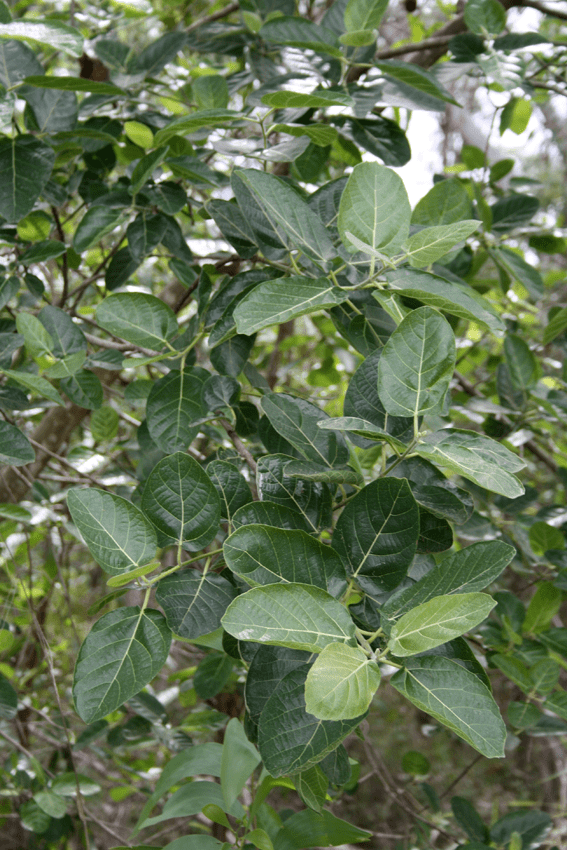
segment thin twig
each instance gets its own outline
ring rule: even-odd
[[[221,10],[204,17],[196,21],[187,28],[186,31],[188,33],[193,31],[204,25],[208,24],[228,16],[239,9],[239,2],[233,2],[228,6]]]
[[[87,473],[83,473],[76,469],[66,458],[51,451],[47,447],[28,436],[28,440],[36,447],[58,461],[64,466],[70,469],[77,474],[88,480],[99,488],[108,489],[104,484],[89,474]]]
[[[477,754],[473,759],[458,775],[450,784],[440,796],[440,799],[442,799],[449,794],[464,777],[476,764],[481,759],[483,758],[482,754]]]
[[[59,307],[63,307],[64,304],[68,296],[68,271],[67,254],[66,251],[62,256],[62,264],[63,290],[59,302]],[[65,245],[65,236],[62,228],[61,223],[56,207],[51,206],[52,215],[53,215],[59,240]]]
[[[257,465],[252,455],[240,439],[233,427],[228,421],[221,419],[220,423],[226,432],[238,452],[245,461],[251,470],[256,474],[257,469]]]
[[[394,48],[388,48],[377,52],[375,56],[375,60],[387,59],[392,57],[409,53],[418,52],[435,47],[440,47],[446,45],[454,35],[445,35],[443,36],[433,37],[424,41],[411,44],[411,43]]]

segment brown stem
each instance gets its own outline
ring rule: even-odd
[[[226,17],[239,9],[239,2],[233,2],[228,6],[221,10],[204,17],[196,21],[186,28],[186,32],[188,33],[198,29],[199,27]]]

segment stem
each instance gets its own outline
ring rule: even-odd
[[[207,553],[202,553],[174,566],[169,569],[150,579],[145,579],[144,586],[151,586],[166,576],[176,572],[180,569],[204,558],[205,557],[210,558],[218,554],[222,554],[223,550],[224,549],[220,548]]]

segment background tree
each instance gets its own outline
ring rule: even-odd
[[[388,6],[386,0],[169,4],[139,0],[70,7],[0,3],[0,196],[2,271],[0,282],[0,536],[3,601],[0,640],[1,820],[6,848],[140,847],[197,850],[232,847],[272,850],[363,843],[372,848],[550,848],[564,843],[567,631],[560,616],[566,582],[564,413],[567,407],[564,194],[565,17],[563,6],[478,0],[456,5]],[[412,184],[410,136],[421,150],[431,115],[439,118],[440,168],[422,194]],[[540,141],[552,180],[537,161],[500,155],[498,134],[510,132]]]

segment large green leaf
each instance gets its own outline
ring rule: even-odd
[[[228,537],[223,546],[224,557],[229,568],[252,586],[284,582],[310,584],[325,590],[337,597],[346,587],[346,576],[344,566],[336,552],[330,547],[301,530],[288,530],[253,524],[241,527]]]
[[[252,503],[253,497],[247,481],[235,465],[225,461],[215,460],[207,465],[207,472],[220,497],[221,503],[221,517],[232,523],[236,512],[240,508]]]
[[[438,225],[446,225],[472,218],[472,204],[464,185],[455,177],[437,182],[417,204],[412,215],[412,224],[425,226]]]
[[[455,367],[456,353],[455,337],[449,324],[438,312],[429,307],[422,307],[410,312],[390,337],[384,348],[378,366],[378,394],[386,411],[396,416],[416,417],[420,414],[437,409],[442,405]]]
[[[289,251],[302,251],[318,265],[324,265],[337,254],[322,222],[293,188],[277,177],[259,170],[245,169],[238,169],[233,172],[232,184],[240,209],[254,230],[267,244],[286,247]]]
[[[408,235],[411,211],[405,187],[400,177],[388,168],[372,162],[356,164],[348,180],[340,202],[338,223],[341,240],[350,251],[353,244],[347,235],[350,233],[373,249],[377,249],[390,256],[399,251]]]
[[[457,524],[463,524],[469,519],[474,509],[473,499],[467,491],[459,487],[451,480],[447,478],[432,464],[422,458],[414,456],[399,463],[388,473],[393,477],[408,479],[415,499],[419,505],[436,516]]]
[[[199,463],[186,453],[176,452],[158,462],[148,477],[142,497],[142,510],[161,533],[183,543],[184,547],[192,551],[198,551],[211,542],[219,531],[220,515],[220,499],[212,481]]]
[[[425,304],[469,321],[474,322],[500,336],[505,330],[505,324],[492,309],[490,304],[473,290],[424,271],[413,270],[404,268],[385,272],[385,278],[389,284],[390,290],[398,291]]]
[[[256,286],[239,303],[234,311],[234,316],[238,332],[249,335],[263,328],[318,311],[324,308],[332,307],[346,300],[348,294],[336,286],[327,278],[290,277],[288,278],[266,281]]]
[[[161,814],[146,819],[138,828],[144,829],[174,818],[183,818],[200,813],[205,805],[215,805],[224,811],[224,799],[220,785],[209,780],[203,780],[184,784],[167,800]],[[199,840],[204,843],[193,843],[190,839],[197,836],[188,836],[185,840],[189,839],[188,846],[193,850],[215,850],[216,847],[221,848],[220,843],[212,844],[212,836],[199,835]],[[230,814],[238,818],[243,817],[243,808],[237,801],[229,810]],[[169,845],[172,850],[177,842],[181,842],[181,838]],[[178,850],[183,850],[183,843],[178,843]],[[210,845],[205,839],[211,839]]]
[[[485,542],[477,543],[446,556],[441,562],[412,586],[399,591],[389,598],[381,608],[384,619],[395,620],[407,611],[435,597],[456,593],[469,593],[482,590],[496,580],[502,571],[510,562],[515,554],[515,548],[499,540],[490,540]]]
[[[496,0],[467,0],[464,15],[464,19],[467,26],[470,31],[479,35],[496,35],[501,32],[505,25],[506,21],[506,15],[505,8]]]
[[[471,431],[449,430],[428,437],[427,442],[419,443],[415,452],[437,465],[456,473],[493,492],[512,498],[516,498],[524,493],[524,487],[513,473],[522,469],[525,463],[501,444],[485,436]]]
[[[465,239],[478,229],[480,222],[476,220],[466,220],[451,224],[425,228],[413,234],[406,243],[406,252],[409,259],[410,265],[417,267],[427,266],[441,258],[458,243]]]
[[[372,834],[357,827],[335,816],[331,812],[324,810],[320,814],[309,809],[305,809],[286,818],[283,827],[278,833],[274,844],[275,850],[298,850],[309,847],[324,847],[342,845],[361,842],[369,840]],[[329,758],[335,754],[331,753]]]
[[[0,38],[29,41],[33,44],[38,43],[60,51],[66,52],[76,57],[80,57],[83,51],[83,37],[78,30],[59,21],[53,20],[40,21],[36,20],[21,20],[0,24]]]
[[[73,695],[77,712],[86,723],[91,723],[104,717],[137,693],[159,673],[167,658],[171,642],[171,633],[162,614],[154,609],[143,610],[137,607],[120,608],[105,615],[95,624],[81,646],[74,674]]]
[[[207,127],[215,128],[225,126],[243,118],[242,114],[226,109],[207,109],[194,112],[192,114],[175,119],[162,129],[158,131],[154,137],[154,145],[159,146],[163,145],[175,136],[190,134]]]
[[[226,631],[241,640],[249,640],[317,652],[329,643],[336,642],[354,644],[354,624],[347,610],[324,590],[310,585],[282,583],[253,588],[233,601],[222,619],[222,624]]]
[[[378,350],[366,358],[356,371],[350,380],[344,397],[343,412],[345,417],[352,417],[361,418],[384,430],[393,437],[403,441],[409,436],[408,429],[411,425],[406,418],[395,417],[387,414],[379,398],[377,387],[378,363],[382,352]]]
[[[336,748],[345,737],[358,726],[363,716],[350,720],[329,721],[318,719],[306,711],[304,694],[308,665],[302,664],[299,668],[293,669],[277,684],[260,715],[258,745],[265,767],[273,776],[289,775],[302,771],[319,762]]]
[[[18,92],[18,96],[22,97],[31,108],[40,131],[50,133],[69,131],[75,127],[78,113],[78,106],[76,97],[73,92],[61,92],[54,90],[36,88],[29,86],[21,86]]]
[[[333,32],[315,24],[306,19],[293,16],[281,16],[264,24],[259,33],[260,37],[267,41],[326,53],[338,58],[342,55],[336,38]]]
[[[239,720],[233,717],[227,725],[224,735],[221,768],[221,786],[226,810],[230,809],[237,799],[250,775],[261,761],[261,757],[253,744],[249,742]]]
[[[378,665],[369,659],[360,648],[351,647],[341,643],[333,643],[326,646],[317,657],[307,676],[305,688],[306,711],[318,718],[325,720],[353,719],[365,713],[380,683],[381,675]]]
[[[99,243],[102,238],[113,230],[123,217],[123,210],[101,205],[97,205],[88,209],[78,225],[73,238],[73,247],[78,254],[88,250]]]
[[[388,4],[388,0],[349,0],[346,6],[344,14],[344,22],[347,31],[352,32],[376,29],[379,25],[386,10]]]
[[[410,659],[403,668],[390,679],[392,686],[421,710],[426,712],[453,731],[488,758],[500,758],[504,756],[504,745],[506,738],[506,729],[494,700],[487,687],[477,676],[465,669],[455,660],[438,656]]]
[[[544,292],[544,286],[542,276],[534,267],[529,264],[517,253],[509,248],[504,246],[491,249],[491,255],[498,265],[503,266],[506,271],[526,288],[530,296],[536,301],[540,299]]]
[[[411,149],[405,133],[396,122],[385,118],[381,117],[373,119],[349,119],[350,128],[354,142],[375,156],[379,157],[386,165],[395,167],[405,165],[411,159]]]
[[[13,138],[4,137],[0,139],[0,214],[9,223],[16,223],[31,211],[49,178],[55,161],[55,153],[53,148],[31,135],[20,135]]]
[[[146,409],[148,427],[151,438],[163,451],[172,452],[187,449],[199,431],[198,422],[208,413],[202,404],[201,397],[202,387],[211,374],[198,367],[191,367],[181,371],[173,370],[154,383],[148,397]]]
[[[57,391],[49,381],[37,375],[26,372],[8,369],[2,369],[3,374],[20,384],[33,393],[37,393],[52,401],[57,405],[64,406],[64,403]]]
[[[493,598],[484,593],[472,592],[437,596],[414,607],[400,618],[392,628],[388,647],[393,654],[399,656],[409,656],[424,652],[458,637],[483,622],[497,603]]]
[[[149,563],[155,558],[157,545],[155,532],[151,524],[137,507],[122,497],[95,488],[70,490],[68,497],[68,505],[73,521],[81,533],[93,557],[106,572],[115,575],[130,571],[138,567]]]
[[[0,464],[8,464],[14,466],[21,466],[35,461],[35,451],[24,433],[14,426],[0,419]]]
[[[361,587],[372,594],[376,589],[391,590],[403,579],[415,554],[419,531],[419,510],[406,480],[384,478],[373,481],[348,502],[337,522],[333,538],[333,546],[348,566],[349,571]]]
[[[157,584],[156,599],[164,611],[168,625],[176,636],[191,640],[220,628],[221,618],[229,604],[236,597],[236,589],[223,577],[214,573],[203,574],[193,570],[186,570],[165,577]]]
[[[287,475],[285,469],[288,463],[295,458],[288,455],[280,454],[272,454],[260,458],[257,467],[257,481],[259,494],[261,499],[298,512],[307,524],[310,531],[317,531],[320,526],[327,526],[331,524],[331,491],[325,483],[303,481]],[[292,527],[303,528],[303,525],[296,525]]]
[[[348,463],[349,452],[343,437],[335,432],[319,429],[318,422],[329,417],[314,405],[304,400],[282,393],[272,393],[262,398],[262,407],[276,431],[300,451],[307,459],[330,467]]]
[[[16,315],[16,326],[17,330],[24,338],[27,352],[33,357],[49,354],[53,349],[54,345],[54,341],[43,325],[35,315],[28,313],[21,312]]]
[[[233,516],[233,524],[235,528],[255,523],[279,528],[296,529],[308,532],[313,532],[312,525],[308,522],[303,514],[287,506],[268,501],[254,501],[238,509]]]
[[[135,345],[160,351],[178,331],[177,321],[173,310],[157,297],[144,293],[118,293],[105,298],[98,307],[96,313],[97,322],[110,333]]]
[[[83,351],[87,352],[87,341],[82,331],[72,319],[70,315],[60,308],[48,304],[38,313],[38,318],[53,340],[53,355],[60,358]]]
[[[29,75],[42,75],[44,71],[33,50],[24,43],[13,39],[0,39],[0,84],[7,90]]]
[[[148,213],[144,211],[138,214],[135,220],[129,224],[126,233],[130,253],[134,262],[139,263],[158,246],[165,234],[168,228],[168,218],[161,213]]]
[[[245,687],[245,695],[246,707],[252,721],[257,724],[264,708],[279,682],[291,671],[310,663],[313,657],[311,653],[277,646],[260,645],[254,655],[248,670]]]

